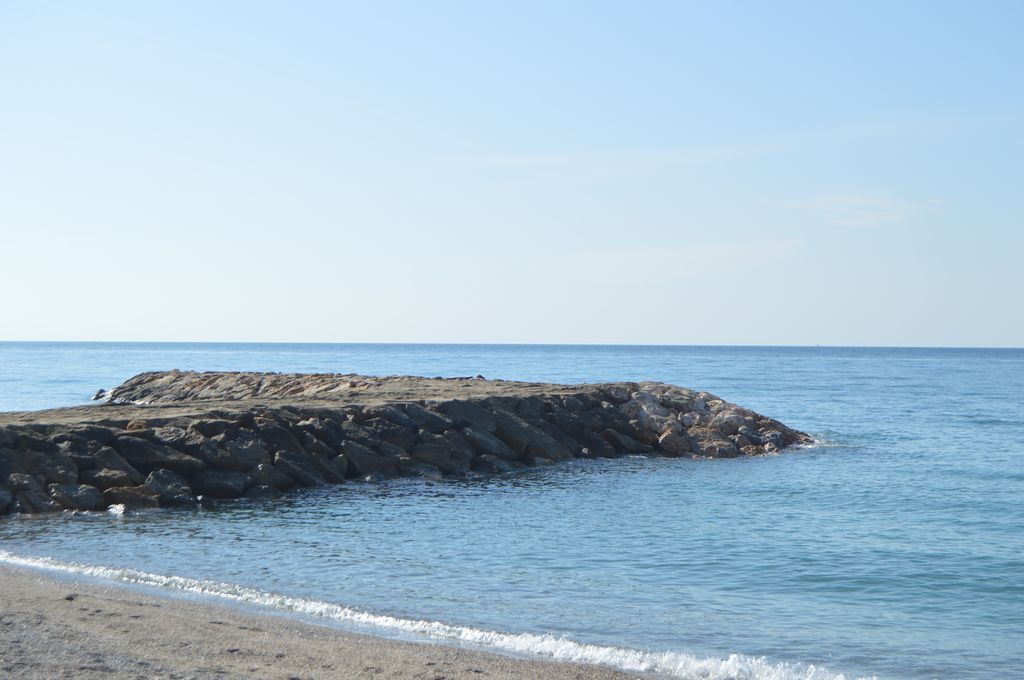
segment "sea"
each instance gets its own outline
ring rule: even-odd
[[[69,577],[118,582],[175,596],[215,601],[375,635],[549,659],[595,663],[664,677],[713,679],[1024,678],[1024,350],[807,347],[277,344],[0,343],[0,411],[29,410],[79,404],[141,371],[172,369],[468,376],[572,383],[654,379],[710,392],[814,435],[815,445],[753,459],[701,460],[632,457],[574,462],[481,480],[401,480],[305,490],[275,499],[227,501],[190,510],[0,518],[0,562]]]

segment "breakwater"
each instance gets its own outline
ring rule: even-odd
[[[805,433],[705,392],[654,382],[564,385],[461,378],[375,377],[330,374],[210,373],[172,371],[141,374],[98,396],[99,404],[26,413],[0,414],[0,513],[103,509],[114,504],[132,508],[189,506],[204,499],[276,494],[295,488],[406,476],[433,478],[495,474],[572,459],[632,455],[714,458],[761,455],[811,440]]]

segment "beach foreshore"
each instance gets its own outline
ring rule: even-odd
[[[406,642],[351,633],[268,614],[260,614],[219,604],[157,595],[131,588],[53,577],[45,572],[0,565],[0,677],[13,679],[90,678],[397,678],[441,680],[492,678],[522,678],[618,680],[641,677],[598,666],[525,659],[436,644]]]

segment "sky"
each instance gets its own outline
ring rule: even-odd
[[[361,2],[0,2],[0,340],[607,343],[783,345],[1024,346],[1024,3],[1018,2]]]

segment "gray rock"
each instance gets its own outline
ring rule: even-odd
[[[390,443],[405,450],[411,449],[417,443],[417,431],[380,418],[366,420],[362,425],[375,445],[381,441]]]
[[[220,435],[231,435],[238,429],[239,425],[235,422],[224,419],[206,419],[195,421],[189,426],[201,434],[209,438]]]
[[[347,458],[342,454],[331,459],[310,453],[307,458],[311,463],[329,484],[338,484],[344,482],[347,470]]]
[[[0,472],[31,474],[40,476],[50,483],[77,483],[78,469],[74,461],[67,455],[61,452],[57,446],[47,443],[48,447],[44,450],[3,450],[0,454]]]
[[[207,467],[201,460],[165,445],[130,436],[117,437],[114,443],[117,450],[126,461],[136,468],[148,469],[165,468],[179,473],[188,476],[203,470]]]
[[[562,443],[557,441],[538,427],[534,426],[519,416],[507,412],[499,411],[495,414],[496,424],[495,435],[519,455],[519,459],[528,463],[535,457],[543,457],[555,460],[565,460],[573,457],[573,451]]]
[[[0,515],[1,515],[8,511],[14,500],[14,494],[6,485],[0,484]]]
[[[126,472],[121,470],[105,469],[88,470],[81,473],[80,478],[80,482],[97,487],[102,490],[114,487],[125,487],[134,485],[138,483]]]
[[[515,469],[507,460],[493,455],[486,454],[477,458],[472,461],[472,469],[476,472],[484,474],[497,474],[509,472]]]
[[[280,450],[292,451],[298,453],[306,453],[298,440],[292,432],[273,421],[257,417],[255,430],[260,439],[264,441],[269,449],[277,451]]]
[[[658,439],[658,445],[663,452],[668,456],[677,457],[686,455],[691,452],[691,446],[687,436],[676,431],[667,431]]]
[[[13,492],[17,492],[30,490],[42,492],[43,487],[40,481],[33,475],[22,473],[13,473],[8,475],[7,480],[7,484]]]
[[[749,426],[744,425],[738,429],[737,433],[742,436],[747,437],[745,438],[755,445],[760,445],[764,443],[761,433]]]
[[[145,477],[112,448],[108,446],[102,446],[94,455],[94,470],[110,470],[123,471],[129,479],[130,483],[124,485],[136,485],[140,484],[144,481]]]
[[[476,453],[469,442],[455,431],[451,431],[442,435],[436,435],[425,432],[421,433],[421,442],[414,447],[410,452],[411,457],[419,461],[436,467],[446,474],[463,474],[470,469],[470,463]]]
[[[60,512],[64,507],[59,503],[51,498],[47,493],[37,489],[26,489],[15,492],[15,503],[22,513],[27,513],[31,514],[38,513]]]
[[[613,429],[609,428],[600,433],[605,441],[615,448],[616,452],[622,454],[639,454],[651,452],[651,447],[625,434]]]
[[[694,450],[698,455],[710,458],[733,458],[738,456],[739,452],[736,446],[730,441],[726,439],[705,436],[698,438],[691,442]]]
[[[463,434],[478,454],[493,456],[508,460],[519,460],[519,455],[491,433],[473,426],[463,429]]]
[[[129,508],[137,509],[154,508],[159,507],[159,501],[156,493],[144,485],[129,487],[114,487],[106,489],[103,493],[103,500],[108,505],[123,505]]]
[[[296,436],[303,449],[311,454],[329,459],[336,455],[337,451],[321,440],[313,433],[305,430],[296,430]]]
[[[103,496],[99,489],[93,486],[84,484],[51,484],[48,488],[50,497],[64,508],[69,510],[90,511],[101,509],[103,505]]]
[[[347,477],[348,469],[348,460],[344,453],[342,453],[328,459],[321,459],[324,461],[324,465],[332,469],[338,478],[338,483],[343,482]]]
[[[286,490],[295,486],[295,481],[287,474],[281,470],[269,464],[259,464],[247,473],[252,478],[254,487],[267,487],[279,490]]]
[[[231,457],[230,468],[239,471],[244,471],[260,464],[269,464],[273,460],[266,444],[257,432],[249,429],[239,429],[232,439],[223,442],[224,449]]]
[[[396,406],[391,404],[385,404],[381,405],[374,405],[366,407],[363,412],[365,418],[368,419],[380,418],[406,429],[410,429],[414,431],[420,427],[419,423]]]
[[[192,427],[185,429],[178,427],[159,427],[154,430],[154,438],[159,442],[197,458],[211,467],[222,468],[231,467],[233,461],[231,456],[227,451],[223,450],[211,439]]]
[[[324,485],[328,483],[310,459],[309,454],[283,450],[277,452],[274,457],[274,467],[289,476],[297,485],[306,487]]]
[[[710,424],[713,427],[719,430],[722,434],[727,436],[738,433],[739,428],[748,424],[747,420],[742,413],[735,410],[723,410],[715,415]]]
[[[339,426],[333,421],[327,418],[313,417],[296,423],[294,428],[299,431],[306,432],[315,437],[329,447],[332,451],[336,452],[340,451],[343,439]]]
[[[613,458],[617,457],[616,449],[604,439],[596,433],[589,430],[584,430],[579,432],[575,436],[577,441],[585,447],[591,454],[587,457],[600,458]]]
[[[444,475],[440,469],[432,465],[419,462],[414,459],[408,457],[402,462],[401,467],[403,473],[409,476],[413,476],[435,481],[439,481],[443,479]]]
[[[455,427],[455,423],[446,416],[428,409],[415,403],[410,402],[402,405],[402,409],[407,417],[413,421],[416,426],[434,434],[439,434]]]
[[[785,445],[785,438],[783,433],[777,430],[768,430],[760,433],[760,438],[765,447],[772,446],[776,451],[782,449]]]
[[[492,413],[473,402],[459,400],[447,402],[439,405],[438,409],[452,420],[460,428],[472,427],[476,430],[488,434],[493,434],[496,427],[496,419]]]
[[[387,477],[392,477],[400,475],[400,470],[396,461],[377,452],[364,445],[354,441],[345,441],[343,445],[344,454],[347,460],[347,476],[351,478],[359,478],[375,474]]]
[[[380,441],[375,434],[363,426],[347,420],[339,425],[339,432],[342,440],[340,446],[343,448],[345,442],[350,441],[354,441],[368,448],[372,448]]]
[[[193,491],[198,495],[214,498],[239,498],[252,484],[252,480],[247,474],[231,470],[206,469],[195,474],[190,479]]]
[[[150,473],[144,484],[157,494],[160,506],[190,506],[194,504],[195,500],[191,486],[185,479],[173,471],[165,469],[160,469]]]

